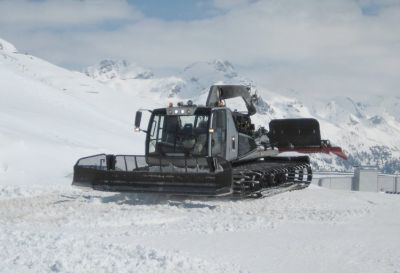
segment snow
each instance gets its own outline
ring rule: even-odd
[[[156,195],[85,192],[65,186],[54,188],[36,186],[32,193],[27,193],[27,186],[10,187],[0,192],[0,242],[3,249],[0,253],[2,263],[1,272],[246,272],[398,272],[400,268],[400,258],[397,254],[400,249],[400,218],[397,212],[400,208],[400,196],[395,195],[327,190],[313,186],[305,190],[290,192],[264,199],[239,201],[206,199],[189,199]]]
[[[0,38],[0,51],[6,52],[9,53],[13,53],[17,52],[17,50],[15,46],[8,42]]]
[[[255,117],[256,123],[265,125],[270,118],[288,116],[320,116],[323,133],[340,143],[368,150],[371,145],[381,144],[398,132],[398,109],[394,101],[380,99],[378,105],[352,103],[348,100],[332,102],[332,112],[325,103],[307,102],[270,92],[239,76],[231,63],[218,60],[193,64],[185,69],[182,74],[169,77],[155,77],[150,70],[128,63],[110,61],[103,74],[98,73],[99,65],[91,69],[91,76],[61,68],[28,54],[21,54],[8,42],[0,39],[0,272],[301,272],[400,272],[400,195],[338,191],[323,189],[313,185],[306,190],[289,192],[268,198],[255,200],[203,199],[144,194],[110,193],[83,190],[71,187],[73,165],[79,157],[100,153],[143,154],[144,134],[133,134],[134,113],[137,109],[163,107],[169,100],[176,101],[196,96],[198,102],[204,102],[208,86],[216,81],[252,85],[262,96],[262,113]],[[330,157],[320,157],[315,162],[327,168],[333,165],[342,166]],[[399,146],[395,139],[387,148],[392,154]]]
[[[103,153],[143,153],[144,134],[133,134],[134,111],[145,104],[158,106],[149,98],[144,97],[138,92],[117,92],[98,82],[80,73],[66,70],[29,55],[5,52],[0,52],[0,91],[1,95],[0,108],[0,183],[7,183],[63,183],[71,181],[72,167],[78,158],[92,154]]]

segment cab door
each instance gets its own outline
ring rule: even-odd
[[[220,109],[217,109],[212,112],[212,119],[211,126],[212,130],[210,137],[210,142],[211,156],[219,156],[228,160],[232,160],[237,158],[238,140],[237,132],[234,123],[231,113],[228,109],[224,108]]]
[[[232,112],[228,109],[226,109],[227,126],[226,131],[227,129],[226,138],[226,158],[228,161],[237,159],[238,155],[238,132],[236,129],[236,127],[232,116]]]
[[[211,156],[218,156],[224,158],[225,158],[226,152],[226,112],[222,109],[217,109],[219,110],[214,110],[212,113],[212,118],[210,134],[210,142]]]

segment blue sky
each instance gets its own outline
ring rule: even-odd
[[[195,0],[191,1],[177,0],[164,1],[146,0],[34,0],[0,0],[0,37],[14,44],[21,52],[27,52],[64,67],[80,70],[103,59],[125,59],[156,71],[171,71],[178,72],[191,63],[216,59],[229,60],[242,73],[273,90],[291,89],[312,93],[346,94],[350,92],[396,94],[400,88],[400,0],[279,0]]]
[[[171,0],[167,1],[147,0],[128,0],[130,4],[135,6],[143,12],[146,16],[150,17],[159,18],[165,20],[195,20],[207,18],[214,16],[220,12],[213,6],[213,2],[210,0],[203,1],[197,0]]]

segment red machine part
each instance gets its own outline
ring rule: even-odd
[[[331,144],[326,140],[322,140],[321,142],[321,146],[299,147],[278,147],[279,152],[296,152],[308,154],[311,153],[321,153],[330,154],[330,153],[334,154],[343,159],[346,160],[348,159],[347,155],[344,153],[341,147],[331,146]]]

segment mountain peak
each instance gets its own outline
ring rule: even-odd
[[[208,76],[214,75],[213,77],[217,78],[220,80],[230,80],[237,77],[238,75],[233,65],[227,60],[222,60],[217,59],[210,61],[196,62],[189,65],[184,68],[183,73],[185,76],[192,75],[210,75]]]
[[[218,60],[213,60],[212,63],[214,66],[215,70],[223,72],[225,75],[225,77],[232,78],[237,76],[237,72],[235,70],[234,66],[228,61],[224,61],[217,59]]]
[[[117,78],[122,80],[135,79],[148,79],[153,77],[153,73],[151,71],[136,64],[128,62],[127,60],[113,60],[108,59],[100,61],[97,65],[88,67],[84,72],[87,76],[102,81],[107,81],[111,79]]]
[[[12,44],[2,39],[0,39],[0,51],[3,51],[7,53],[13,53],[18,52],[15,46]]]

